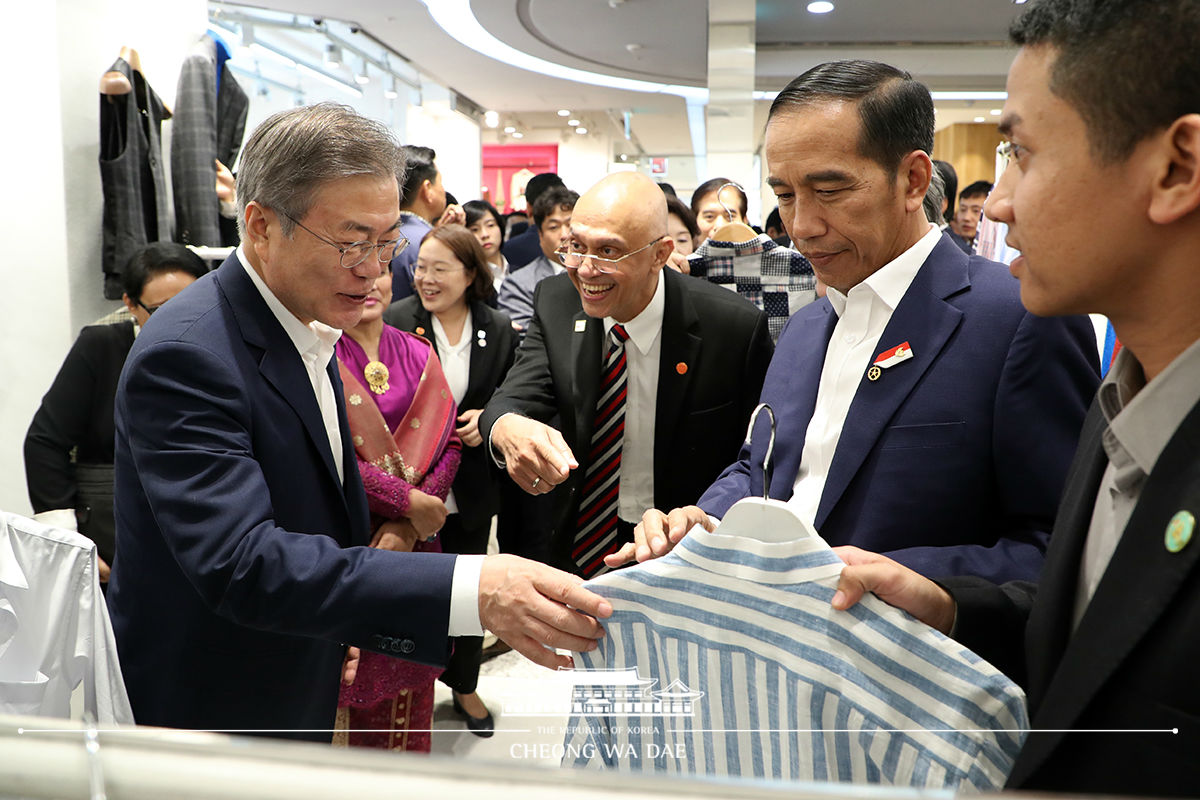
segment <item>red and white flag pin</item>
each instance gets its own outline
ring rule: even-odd
[[[893,366],[913,357],[913,353],[909,342],[905,342],[881,353],[877,356],[869,370],[867,376],[872,382],[881,378],[882,370]]]

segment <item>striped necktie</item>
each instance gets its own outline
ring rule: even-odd
[[[609,346],[602,374],[589,455],[589,463],[584,480],[572,556],[582,577],[589,578],[608,570],[603,561],[604,556],[618,549],[618,503],[621,455],[623,442],[627,384],[625,343],[629,337],[622,325],[614,323],[609,336]]]

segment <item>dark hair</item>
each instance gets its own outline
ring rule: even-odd
[[[694,215],[699,216],[700,210],[699,205],[707,195],[717,193],[726,184],[730,184],[737,196],[741,215],[744,219],[748,211],[748,199],[744,191],[733,182],[726,178],[717,177],[706,181],[696,188],[691,196],[691,209]]]
[[[1165,128],[1181,116],[1200,111],[1200,49],[1200,6],[1193,0],[1043,0],[1030,7],[1011,27],[1008,35],[1019,46],[1051,45],[1056,51],[1048,88],[1075,109],[1085,121],[1090,149],[1103,162],[1112,163],[1128,155],[1135,145],[1152,133]]]
[[[933,159],[932,164],[941,175],[943,182],[943,196],[948,199],[957,197],[958,180],[956,170],[948,161]],[[954,210],[949,199],[943,216],[947,224],[953,218]]]
[[[967,198],[981,196],[986,196],[993,190],[993,184],[984,180],[979,180],[970,184],[963,189],[958,198],[960,203]]]
[[[560,177],[552,171],[535,175],[528,180],[525,189],[526,208],[532,209],[535,200],[546,191],[552,188],[566,186]]]
[[[694,240],[698,238],[700,233],[696,218],[691,209],[674,195],[666,195],[667,214],[676,216],[683,222],[689,233]]]
[[[543,221],[557,210],[572,210],[579,198],[578,193],[561,186],[557,186],[545,191],[537,198],[532,207],[532,215],[535,226],[540,230]]]
[[[672,184],[665,182],[658,182],[658,185],[667,197],[677,197],[677,193]]]
[[[467,228],[473,225],[486,215],[491,215],[500,230],[502,244],[504,240],[505,221],[495,206],[486,200],[479,199],[469,201],[463,204]]]
[[[777,205],[768,215],[764,224],[764,230],[768,230],[772,228],[779,230],[785,230],[782,224],[781,215]]]
[[[492,273],[484,251],[475,236],[466,227],[456,224],[447,224],[431,228],[422,239],[421,244],[432,238],[437,240],[446,246],[463,265],[465,269],[474,271],[474,276],[464,293],[465,298],[468,303],[475,300],[485,301],[495,292]]]
[[[156,242],[145,245],[133,253],[127,262],[121,275],[123,290],[130,299],[136,302],[140,299],[147,283],[153,278],[166,273],[177,271],[188,274],[198,279],[209,271],[205,262],[198,256],[184,245],[170,242]]]
[[[879,62],[860,60],[827,62],[812,68],[793,80],[777,95],[770,108],[768,121],[785,112],[832,99],[856,101],[861,127],[858,149],[859,154],[876,162],[894,177],[903,158],[914,150],[932,153],[935,123],[933,103],[928,88],[903,70]]]
[[[419,189],[426,180],[435,181],[438,173],[435,163],[436,153],[432,148],[413,145],[405,145],[400,148],[406,167],[406,175],[401,189],[400,208],[410,207],[415,198]]]

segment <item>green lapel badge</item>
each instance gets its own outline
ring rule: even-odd
[[[1172,553],[1178,553],[1191,541],[1195,526],[1195,517],[1189,511],[1179,511],[1171,519],[1166,529],[1164,540],[1166,549]]]

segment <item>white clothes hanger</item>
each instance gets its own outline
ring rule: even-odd
[[[768,403],[760,403],[753,412],[747,431],[746,440],[747,448],[751,443],[755,423],[760,412],[766,410],[770,423],[768,444],[762,467],[763,479],[763,497],[749,497],[736,502],[724,516],[716,532],[723,535],[749,536],[768,543],[778,543],[818,536],[812,525],[799,516],[793,507],[781,501],[768,498],[773,466],[772,462],[776,427],[775,415]]]

